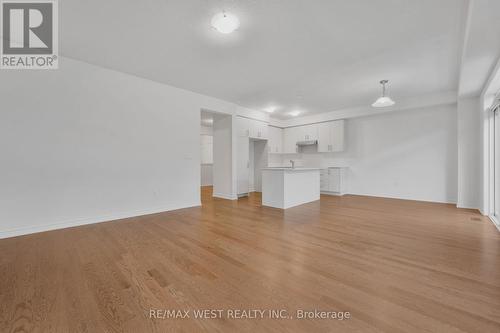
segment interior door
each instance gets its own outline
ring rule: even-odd
[[[248,193],[249,191],[249,139],[245,137],[238,137],[237,142],[237,191],[238,195],[243,195]]]

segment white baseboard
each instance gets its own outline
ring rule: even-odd
[[[380,194],[367,193],[359,192],[352,192],[350,191],[345,193],[345,195],[349,194],[350,195],[354,195],[365,196],[382,198],[395,199],[401,200],[418,201],[434,203],[452,204],[456,204],[458,203],[454,200],[433,200],[425,198],[414,198],[410,197],[396,196]]]
[[[496,220],[493,216],[488,216],[489,218],[498,230],[500,233],[500,221]]]
[[[473,209],[480,210],[479,206],[480,206],[479,204],[463,203],[459,203],[457,202],[456,206],[458,207],[456,208]]]
[[[338,196],[342,196],[348,193],[333,192],[325,191],[320,191],[321,194],[327,195]]]
[[[238,199],[237,196],[233,196],[224,194],[217,193],[213,193],[213,195],[211,196],[218,198],[229,200],[236,200]]]
[[[186,205],[173,207],[174,206],[159,207],[148,209],[131,211],[105,215],[97,217],[76,219],[74,220],[42,225],[32,226],[0,231],[0,239],[7,238],[48,231],[97,223],[109,222],[117,220],[145,215],[153,214],[187,208],[201,206],[201,202],[199,201],[194,203]]]

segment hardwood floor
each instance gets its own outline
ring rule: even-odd
[[[500,234],[488,220],[475,211],[456,208],[450,205],[357,196],[322,196],[321,201],[285,210],[261,207],[259,194],[235,202],[211,198],[211,188],[202,188],[203,207],[182,210],[7,239],[0,240],[0,332],[280,332],[500,332]],[[228,310],[286,309],[290,319],[228,319]],[[295,312],[299,310],[350,311],[351,319],[297,319]],[[190,310],[190,319],[160,319],[150,318],[153,309]],[[196,309],[223,309],[222,318],[200,320],[192,318]]]

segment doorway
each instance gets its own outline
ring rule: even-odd
[[[497,225],[500,225],[500,104],[497,104],[493,109],[492,129],[493,131],[491,138],[492,140],[492,145],[493,159],[492,157],[493,165],[492,175],[493,177],[493,202],[492,217]]]
[[[202,109],[200,112],[200,193],[202,204],[205,198],[217,197],[227,199],[232,199],[232,120],[232,115]]]
[[[201,183],[201,187],[213,186],[213,115],[208,112],[201,111],[201,116],[200,143],[200,153]]]
[[[262,192],[262,169],[267,167],[267,156],[268,156],[266,148],[267,146],[267,140],[260,140],[250,139],[250,159],[249,182],[249,192]]]
[[[262,192],[262,168],[267,167],[268,161],[267,144],[267,140],[250,138],[245,136],[242,136],[237,138],[237,150],[238,154],[237,169],[237,191],[238,197],[246,197],[253,192]]]

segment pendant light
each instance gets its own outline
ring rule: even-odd
[[[388,82],[388,80],[381,80],[380,83],[382,86],[382,96],[377,99],[372,105],[372,107],[378,108],[391,106],[395,104],[395,102],[389,97],[385,95],[386,93],[386,85]]]

